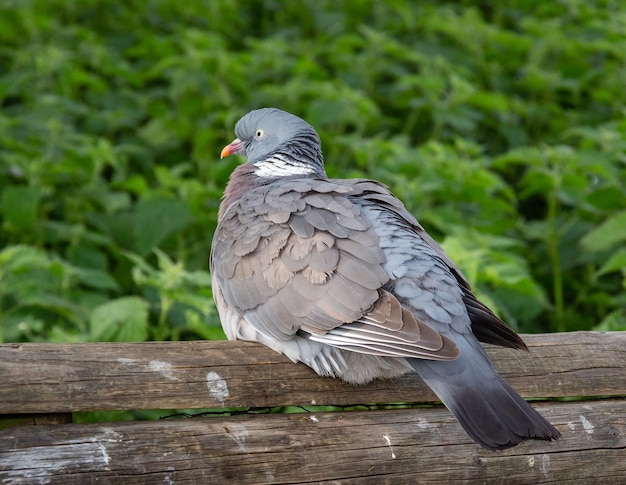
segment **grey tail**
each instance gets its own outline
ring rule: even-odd
[[[437,362],[412,359],[410,364],[454,415],[471,438],[485,448],[492,450],[506,449],[527,440],[554,440],[560,437],[560,432],[556,429],[514,390],[495,370],[482,350],[468,347],[460,349],[462,354],[456,361],[446,362]]]

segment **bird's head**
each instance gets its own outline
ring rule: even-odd
[[[313,127],[297,116],[275,108],[264,108],[249,112],[238,121],[235,127],[236,139],[224,148],[221,153],[221,159],[236,153],[245,157],[248,163],[256,167],[255,171],[259,176],[272,178],[284,176],[303,175],[324,175],[323,158],[319,136]]]

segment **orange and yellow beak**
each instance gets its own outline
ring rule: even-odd
[[[240,139],[236,138],[233,142],[223,148],[221,152],[220,158],[222,159],[231,155],[238,153],[240,153],[243,148],[243,143]]]

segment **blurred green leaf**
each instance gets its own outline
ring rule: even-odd
[[[147,340],[148,311],[149,307],[147,302],[140,298],[136,297],[122,297],[103,304],[94,309],[89,321],[91,330],[91,340],[98,341],[140,342]]]
[[[597,325],[594,328],[595,331],[626,331],[626,311],[622,309],[623,310],[617,310],[613,312],[608,315]]]
[[[166,237],[175,232],[183,229],[190,223],[192,218],[188,207],[184,202],[174,200],[155,198],[140,202],[136,207],[133,221],[136,237],[136,248],[139,254],[145,254],[161,243]]]
[[[0,251],[0,267],[2,271],[0,277],[4,277],[8,273],[17,273],[34,269],[48,268],[49,262],[47,255],[43,250],[29,246],[24,245],[8,246]]]
[[[105,272],[100,270],[88,268],[76,268],[77,275],[81,283],[89,287],[98,289],[118,291],[120,288],[115,279]]]
[[[608,258],[598,271],[598,275],[602,275],[616,271],[623,270],[626,278],[626,248],[621,247]]]
[[[103,228],[109,234],[123,247],[144,256],[173,233],[185,229],[192,219],[188,206],[180,201],[161,198],[152,198],[140,202],[130,211],[108,215],[100,215],[97,220],[92,218],[94,223]]]
[[[607,186],[609,187],[604,187],[589,193],[586,200],[590,204],[599,210],[608,211],[616,210],[622,207],[626,206],[626,201],[624,192],[617,187],[613,186]]]
[[[40,190],[34,187],[13,186],[4,188],[2,195],[2,204],[1,211],[4,218],[5,222],[9,224],[9,228],[14,228],[24,230],[32,229],[35,225],[37,217],[37,212],[41,195]]]
[[[610,248],[616,244],[626,240],[626,210],[615,214],[608,218],[603,223],[593,230],[588,233],[581,241],[581,245],[586,249],[590,251],[602,251]]]

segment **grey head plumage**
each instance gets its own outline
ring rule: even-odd
[[[248,164],[255,166],[257,176],[269,178],[297,175],[310,175],[325,176],[323,156],[320,139],[315,129],[299,117],[275,108],[262,108],[250,112],[240,119],[235,126],[235,133],[238,137],[222,151],[222,158],[237,153],[245,157]]]

